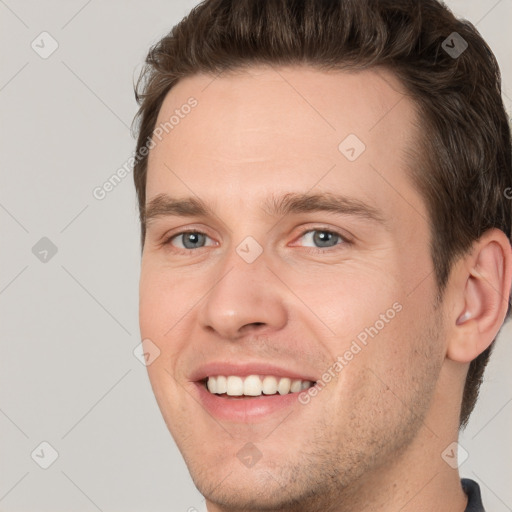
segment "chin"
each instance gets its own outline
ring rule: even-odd
[[[216,472],[216,478],[206,474],[195,475],[191,472],[192,478],[196,486],[203,496],[209,501],[230,510],[249,510],[253,508],[259,510],[287,510],[291,504],[288,495],[289,489],[286,484],[281,485],[273,474],[263,466],[258,469],[254,468],[244,471],[234,467]],[[295,504],[299,502],[294,499]]]

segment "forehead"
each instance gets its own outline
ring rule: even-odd
[[[398,80],[388,71],[381,69],[357,71],[322,71],[304,66],[278,68],[259,66],[213,76],[200,74],[183,79],[168,93],[161,107],[155,129],[161,128],[159,137],[153,137],[156,144],[150,152],[148,165],[147,200],[163,192],[179,196],[197,194],[215,202],[221,199],[243,203],[243,193],[250,191],[252,197],[265,197],[269,191],[305,191],[309,189],[339,191],[373,201],[389,203],[389,199],[411,201],[422,210],[421,200],[412,188],[407,176],[406,149],[415,145],[418,137],[416,106]],[[194,108],[187,108],[191,98],[196,102]]]

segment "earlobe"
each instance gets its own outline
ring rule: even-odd
[[[474,245],[473,249],[455,271],[459,274],[454,281],[454,286],[459,286],[459,291],[454,292],[459,306],[455,308],[452,318],[447,353],[448,358],[461,363],[470,363],[492,343],[503,323],[507,312],[512,276],[512,253],[509,240],[503,232],[497,229],[493,229],[486,232]]]

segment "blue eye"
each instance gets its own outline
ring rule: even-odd
[[[307,238],[311,243],[316,244],[314,247],[321,248],[329,248],[338,245],[340,241],[343,242],[344,238],[339,234],[335,232],[327,230],[313,229],[303,233],[300,238]]]
[[[166,243],[177,247],[181,249],[186,249],[186,250],[202,248],[205,241],[209,237],[203,233],[195,231],[189,231],[180,233],[171,237]],[[177,245],[172,241],[180,241],[181,245]]]

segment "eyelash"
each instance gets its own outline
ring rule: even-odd
[[[318,247],[306,247],[307,251],[313,254],[324,254],[327,252],[331,252],[336,251],[338,246],[346,245],[350,245],[351,241],[346,237],[340,233],[331,229],[320,227],[316,227],[314,228],[306,228],[299,233],[297,239],[301,239],[305,235],[312,232],[319,232],[331,234],[339,237],[340,242],[331,247],[322,248]],[[191,255],[194,252],[208,247],[202,247],[195,249],[184,249],[175,247],[170,244],[172,240],[180,236],[190,233],[198,234],[208,236],[206,233],[194,229],[190,229],[175,233],[165,239],[162,245],[165,246],[171,246],[173,251],[183,254]]]

